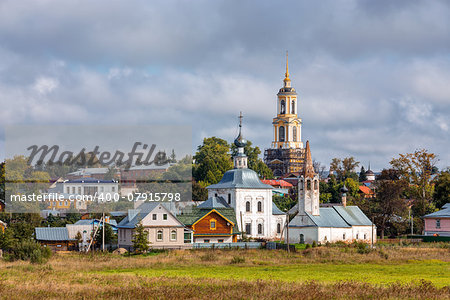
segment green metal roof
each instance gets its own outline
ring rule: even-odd
[[[36,228],[35,229],[35,236],[36,240],[43,241],[68,241],[72,239],[69,239],[68,231],[66,227],[38,227]]]
[[[226,172],[219,183],[211,185],[207,187],[208,189],[229,188],[241,188],[262,189],[273,189],[273,187],[269,185],[262,183],[258,176],[256,172],[252,170],[247,168],[241,169],[233,169]]]
[[[368,226],[372,225],[372,223],[368,217],[361,211],[359,207],[355,206],[345,206],[347,207],[339,206],[333,206],[333,207],[344,220],[349,224],[353,226]]]

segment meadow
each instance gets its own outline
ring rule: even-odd
[[[388,247],[365,253],[358,253],[358,248],[341,246],[343,247],[316,247],[292,253],[281,251],[257,250],[200,250],[170,251],[145,255],[123,256],[111,254],[80,255],[72,253],[54,255],[47,264],[38,265],[25,262],[0,262],[0,298],[13,299],[75,298],[144,299],[152,298],[167,299],[179,298],[186,299],[271,299],[280,297],[290,299],[316,299],[349,298],[357,299],[402,298],[450,299],[450,249],[437,247]]]

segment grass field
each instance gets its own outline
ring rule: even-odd
[[[46,265],[32,265],[26,262],[0,262],[0,297],[5,299],[42,298],[138,298],[220,299],[241,298],[268,299],[281,297],[291,299],[302,298],[306,299],[355,298],[421,298],[450,299],[450,250],[437,248],[392,248],[359,254],[355,248],[341,247],[319,247],[288,254],[282,251],[252,250],[221,250],[171,251],[147,256],[89,255],[68,254],[54,256]]]

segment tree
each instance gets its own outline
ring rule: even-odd
[[[350,177],[358,181],[358,177],[354,171],[356,167],[358,167],[359,163],[353,158],[355,157],[346,157],[348,158],[341,159],[337,158],[333,158],[330,164],[330,171],[332,171],[336,172],[338,181],[343,181],[347,178]]]
[[[414,199],[413,208],[415,215],[422,216],[434,210],[434,207],[431,202],[433,194],[433,186],[431,182],[431,178],[432,172],[437,162],[437,158],[435,154],[431,153],[424,149],[422,149],[414,152],[415,153],[399,154],[399,158],[393,158],[390,163],[393,169],[397,170],[399,173],[399,178],[409,184],[408,189],[408,194],[411,199]]]
[[[133,247],[136,252],[140,253],[144,253],[148,251],[150,246],[149,245],[148,235],[148,231],[146,231],[142,224],[139,224],[135,229],[135,234],[134,232],[132,243],[133,241]]]
[[[192,182],[192,200],[195,201],[206,201],[208,197],[208,192],[205,186],[202,185],[202,183],[196,182],[194,179]]]
[[[435,181],[435,184],[433,196],[433,201],[435,205],[437,208],[441,208],[444,204],[449,203],[450,203],[450,169],[446,171],[442,171]]]
[[[194,179],[198,182],[203,181],[207,185],[214,184],[220,181],[225,172],[233,168],[233,167],[229,153],[230,145],[225,140],[215,137],[203,139],[203,144],[199,146],[195,156],[194,157],[195,162],[193,171]]]
[[[177,162],[176,155],[174,149],[172,149],[172,152],[169,158],[169,162],[171,163],[175,163]]]
[[[117,241],[117,236],[114,232],[111,225],[106,223],[105,224],[105,234],[104,232],[105,238],[105,244],[111,245]],[[103,228],[99,228],[97,231],[95,238],[95,241],[97,245],[102,245],[103,243]]]
[[[376,184],[377,190],[376,198],[371,201],[373,204],[373,208],[377,226],[380,232],[382,238],[384,238],[385,233],[389,226],[395,223],[396,219],[405,218],[407,210],[407,202],[404,198],[404,193],[407,188],[407,183],[402,180],[378,180]]]
[[[361,168],[359,176],[359,182],[363,182],[367,180],[367,177],[365,173],[366,173],[364,166],[361,166]]]
[[[82,239],[82,235],[80,231],[78,231],[75,237],[75,240],[76,238],[78,248],[80,248],[80,244],[81,244],[83,237]]]
[[[289,195],[273,195],[273,201],[278,208],[284,212],[286,212],[294,206],[297,202],[294,198],[293,200]]]

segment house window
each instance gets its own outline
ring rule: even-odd
[[[223,243],[225,241],[222,239],[218,239],[218,243]]]
[[[250,203],[248,200],[246,203],[246,212],[250,212]]]
[[[152,214],[152,218],[153,220],[157,220],[157,214]]]
[[[177,239],[177,234],[176,230],[172,230],[171,233],[171,240],[174,241]]]
[[[167,220],[167,214],[163,214],[163,220]]]
[[[81,187],[78,187],[78,194],[81,194]]]
[[[262,224],[258,224],[258,234],[263,234],[263,225]]]
[[[279,129],[279,140],[280,142],[284,142],[285,140],[285,128],[282,126],[280,126]]]
[[[228,197],[228,204],[231,204],[231,195],[229,192]]]
[[[157,233],[157,241],[162,241],[163,239],[163,232],[162,230],[158,230]]]
[[[277,233],[280,234],[281,232],[281,225],[279,222],[277,225]]]
[[[260,201],[259,200],[257,206],[258,212],[262,212],[262,202]]]
[[[70,193],[70,187],[67,187],[66,190],[69,195]]]
[[[68,202],[67,199],[64,203],[64,206],[68,206]]]
[[[191,243],[191,233],[189,232],[185,232],[184,235],[184,243]]]
[[[216,221],[215,219],[211,219],[210,222],[210,230],[215,230],[216,228]]]
[[[112,189],[112,192],[115,192],[115,187],[112,187],[111,191]]]
[[[440,219],[436,219],[436,228],[440,229]]]
[[[72,187],[72,194],[75,194],[75,187]]]
[[[208,239],[206,239],[205,238],[204,243],[210,243],[210,240]]]
[[[246,223],[245,228],[245,230],[246,234],[251,235],[251,223]]]
[[[346,234],[344,232],[343,234],[343,240],[347,239],[346,238]]]

